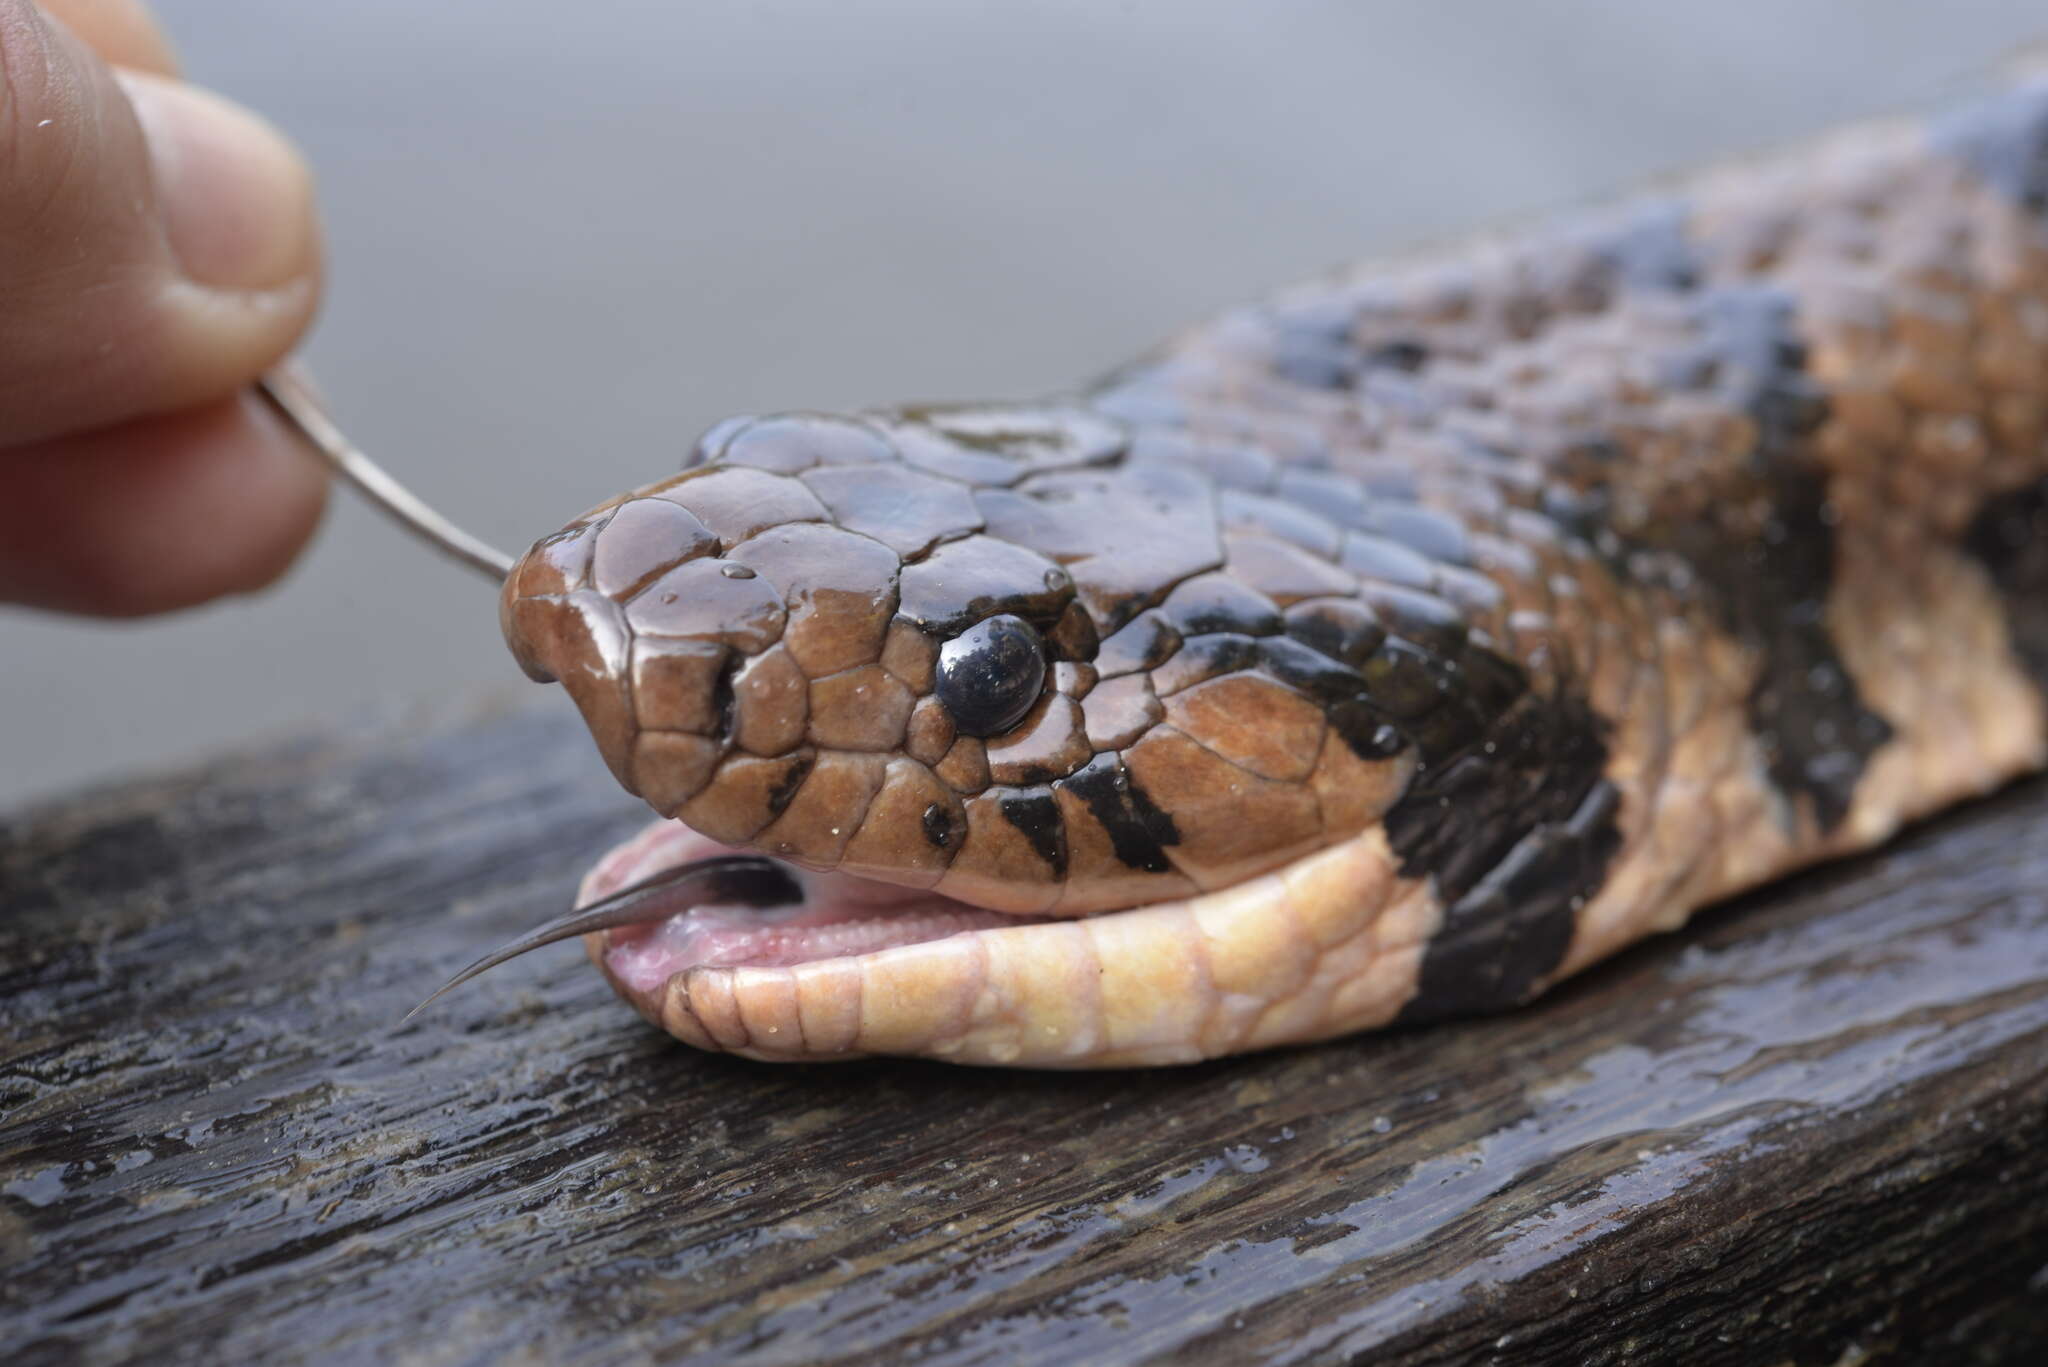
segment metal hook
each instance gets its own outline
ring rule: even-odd
[[[332,421],[312,393],[290,368],[280,367],[267,372],[256,384],[257,390],[342,477],[401,527],[462,563],[501,583],[509,573],[513,559],[454,525],[406,489],[351,442]]]

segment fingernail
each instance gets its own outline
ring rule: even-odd
[[[159,209],[170,245],[188,278],[207,286],[243,290],[266,290],[284,286],[312,272],[317,258],[317,230],[310,175],[295,149],[271,125],[239,106],[185,83],[122,70],[117,74],[132,103],[149,148]]]

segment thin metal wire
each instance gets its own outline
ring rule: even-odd
[[[502,582],[513,566],[512,558],[459,528],[419,499],[367,456],[336,426],[310,391],[287,367],[270,370],[257,382],[256,389],[342,477],[397,524],[454,559],[490,577],[495,582]]]

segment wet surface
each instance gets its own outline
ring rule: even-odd
[[[1948,1361],[1965,1347],[2004,1352],[2048,1326],[2038,1273],[2048,1256],[2048,875],[2048,784],[2034,781],[1920,830],[1895,847],[1724,908],[1513,1015],[1171,1071],[1068,1077],[883,1064],[780,1070],[692,1053],[643,1027],[568,947],[508,965],[398,1029],[401,1014],[481,948],[564,907],[584,866],[642,820],[607,781],[574,720],[558,711],[311,740],[28,814],[0,828],[0,1324],[15,1361],[628,1361],[658,1354],[701,1362],[1324,1361],[1367,1352],[1386,1361],[1836,1360],[1850,1346]]]

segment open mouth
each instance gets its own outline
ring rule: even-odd
[[[1384,839],[1377,831],[1217,892],[1081,917],[1010,914],[853,874],[809,871],[763,854],[725,846],[673,820],[657,822],[603,856],[583,881],[576,908],[482,958],[434,995],[540,945],[580,937],[613,986],[648,1020],[695,1047],[781,1061],[820,1061],[880,1054],[919,1054],[955,1062],[1037,1067],[1100,1067],[1176,1063],[1384,1024],[1412,997],[1422,947],[1441,921],[1441,910],[1425,882],[1398,885]]]
[[[592,912],[638,889],[642,902],[632,920],[589,928],[611,930],[603,952],[604,964],[623,982],[640,992],[657,992],[673,976],[699,966],[778,967],[863,954],[930,941],[973,930],[1036,923],[1053,918],[995,912],[934,893],[836,873],[810,871],[716,843],[674,820],[655,824],[607,854],[586,877],[578,899],[581,912]]]
[[[1043,923],[1058,918],[991,911],[940,894],[832,872],[816,872],[718,843],[673,820],[659,821],[605,855],[583,881],[575,909],[494,950],[454,976],[406,1015],[408,1020],[457,986],[502,963],[557,941],[604,932],[603,964],[621,983],[640,994],[658,993],[673,976],[701,967],[787,967],[930,942],[977,930]]]

